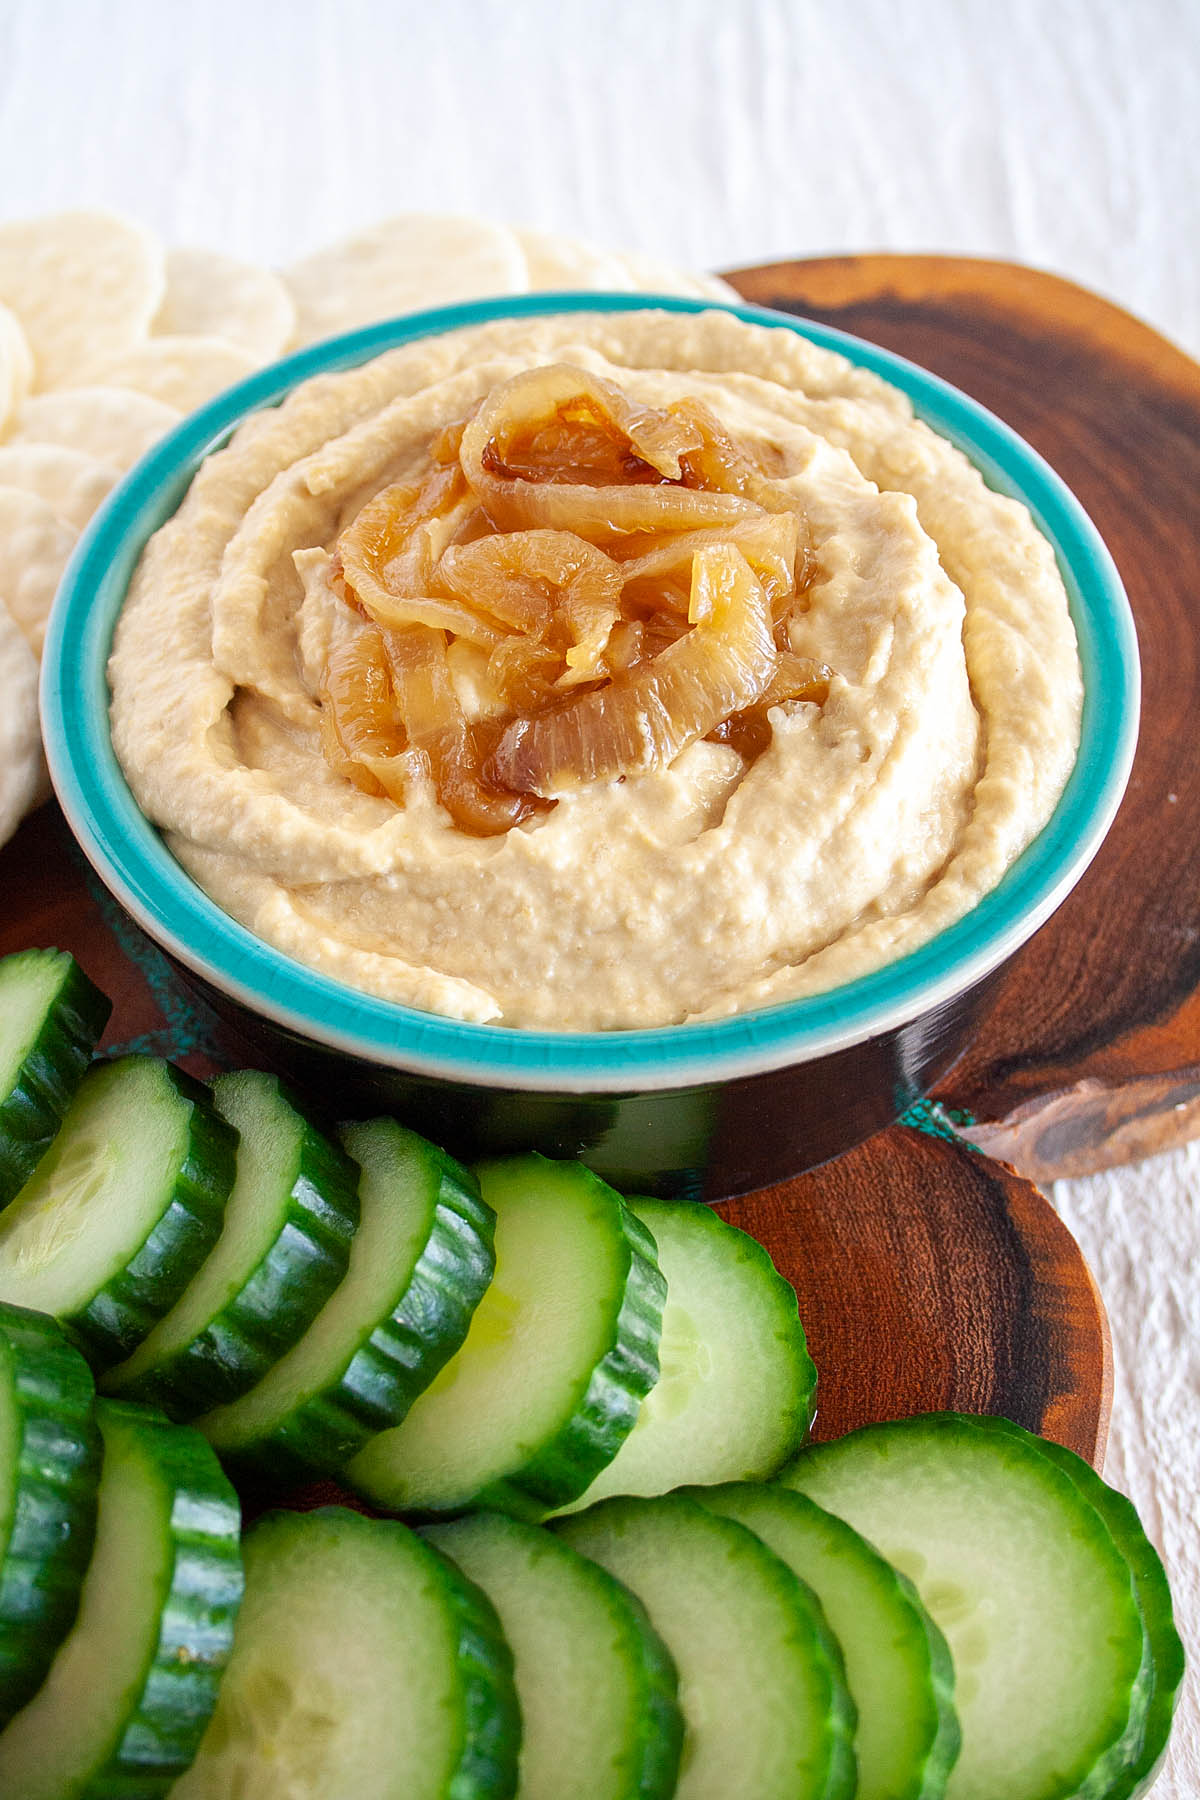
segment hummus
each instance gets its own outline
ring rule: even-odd
[[[639,313],[508,320],[399,348],[356,370],[307,381],[276,411],[254,416],[200,470],[178,512],[146,546],[118,626],[110,666],[113,742],[136,798],[181,863],[220,906],[277,949],[353,987],[448,1017],[531,1028],[608,1030],[720,1016],[818,991],[885,964],[959,918],[997,881],[1052,813],[1078,745],[1081,682],[1075,639],[1053,551],[1022,506],[991,491],[959,451],[920,422],[898,390],[788,330],[751,326],[726,314]],[[789,630],[791,650],[832,670],[826,695],[773,706],[767,745],[749,757],[728,742],[694,739],[666,767],[577,786],[499,835],[473,837],[456,824],[416,765],[402,801],[355,785],[322,755],[321,669],[344,622],[329,567],[339,536],[375,495],[427,464],[431,443],[520,371],[565,363],[597,374],[643,407],[695,400],[769,464],[803,516],[814,573]],[[469,712],[470,668],[455,677]]]

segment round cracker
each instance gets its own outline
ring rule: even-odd
[[[743,297],[719,277],[685,271],[651,254],[640,251],[623,251],[617,254],[617,259],[625,270],[633,287],[642,291],[743,303]]]
[[[447,215],[406,214],[394,217],[292,265],[282,276],[297,305],[296,344],[305,344],[402,313],[482,297],[526,290],[526,261],[513,231],[480,219]]]
[[[95,373],[98,382],[131,388],[187,413],[257,370],[259,361],[243,348],[218,338],[194,336],[160,336],[132,346]]]
[[[164,253],[156,238],[139,224],[105,212],[73,211],[0,225],[0,298],[19,318],[35,358],[38,391],[78,385],[100,364],[146,336],[165,289]]]
[[[5,606],[0,601],[0,845],[8,840],[24,816],[46,791],[38,718],[38,662]]]
[[[285,284],[273,271],[209,250],[181,248],[168,250],[166,257],[166,293],[150,329],[153,336],[191,335],[219,339],[239,346],[262,364],[279,356],[296,331],[296,306]]]
[[[122,476],[119,470],[84,453],[58,444],[17,442],[0,445],[0,487],[14,488],[36,495],[61,519],[77,531],[82,529]]]
[[[746,297],[729,282],[718,275],[702,272],[691,276],[701,294],[720,302],[730,302],[741,305],[747,304]]]
[[[128,468],[183,417],[179,410],[136,390],[114,386],[90,386],[33,395],[19,414],[9,442],[57,443],[79,450],[122,471]]]
[[[78,534],[36,495],[17,488],[0,487],[0,597],[34,653],[39,655],[51,604]]]
[[[2,436],[7,422],[19,409],[33,385],[34,373],[34,362],[27,340],[17,317],[8,307],[0,303],[0,436]]]
[[[627,291],[633,287],[632,279],[618,257],[579,240],[531,228],[518,228],[515,233],[526,259],[528,285],[534,290],[573,289],[592,289],[600,291]]]

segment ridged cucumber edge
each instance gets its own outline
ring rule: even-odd
[[[464,1735],[460,1760],[446,1787],[455,1800],[511,1800],[517,1790],[519,1753],[522,1727],[513,1674],[513,1657],[495,1609],[485,1593],[462,1574],[452,1560],[427,1542],[423,1547],[439,1566],[442,1584],[456,1623],[464,1706]]]
[[[112,1002],[96,987],[67,951],[27,950],[5,958],[0,966],[10,968],[23,961],[64,959],[64,973],[59,989],[18,1071],[13,1087],[0,1098],[0,1209],[7,1205],[29,1178],[56,1135],[68,1105],[86,1069],[112,1010]]]
[[[359,1215],[357,1165],[307,1120],[296,1102],[284,1094],[303,1123],[296,1176],[280,1232],[240,1289],[191,1341],[132,1380],[108,1391],[160,1407],[173,1419],[185,1421],[247,1393],[301,1337],[344,1276]]]
[[[1141,1624],[1142,1649],[1139,1667],[1130,1685],[1127,1710],[1119,1720],[1114,1709],[1111,1718],[1115,1734],[1088,1768],[1059,1772],[1059,1779],[1071,1778],[1070,1800],[1112,1800],[1113,1784],[1140,1751],[1153,1688],[1153,1662],[1149,1639],[1138,1604],[1132,1573],[1102,1514],[1062,1468],[1038,1453],[1043,1441],[1019,1426],[1006,1432],[994,1431],[989,1435],[1006,1438],[1014,1453],[1043,1461],[1052,1487],[1072,1486],[1086,1513],[1076,1521],[1075,1538],[1085,1537],[1122,1560],[1129,1580],[1128,1597],[1130,1608]],[[845,1445],[883,1443],[896,1432],[919,1432],[930,1437],[941,1436],[952,1442],[955,1437],[979,1440],[984,1434],[978,1428],[981,1415],[943,1411],[866,1424],[836,1439],[802,1449],[780,1473],[782,1483],[789,1486],[792,1473],[815,1461],[840,1456]],[[807,1491],[801,1479],[796,1484],[800,1491]]]
[[[930,1692],[935,1723],[924,1766],[924,1780],[913,1800],[942,1800],[962,1746],[962,1732],[955,1700],[957,1673],[947,1641],[925,1606],[914,1583],[908,1576],[881,1557],[880,1562],[891,1573],[897,1589],[909,1603],[928,1649]],[[837,1519],[838,1525],[853,1530],[845,1521]]]
[[[789,1649],[801,1648],[824,1691],[826,1769],[822,1800],[854,1800],[858,1777],[853,1745],[858,1713],[848,1687],[840,1645],[829,1627],[819,1600],[809,1585],[750,1528],[732,1518],[703,1507],[689,1490],[682,1489],[659,1496],[609,1496],[586,1510],[552,1521],[550,1528],[573,1549],[609,1568],[593,1538],[589,1547],[589,1536],[599,1527],[621,1537],[624,1533],[623,1521],[636,1522],[640,1516],[669,1521],[673,1527],[700,1513],[716,1538],[724,1538],[724,1554],[730,1562],[752,1560],[759,1570],[768,1567],[775,1590],[785,1595],[798,1629],[784,1641]],[[687,1699],[683,1706],[686,1727]]]
[[[0,1330],[11,1358],[11,1381],[21,1423],[21,1441],[14,1473],[14,1510],[6,1543],[0,1543],[0,1728],[37,1692],[59,1646],[74,1623],[95,1534],[102,1443],[94,1420],[95,1387],[87,1364],[51,1317],[0,1303]]]
[[[611,1346],[591,1372],[584,1392],[561,1428],[524,1467],[491,1484],[472,1499],[471,1507],[490,1508],[534,1521],[581,1495],[600,1471],[610,1463],[635,1424],[641,1403],[659,1377],[658,1351],[667,1286],[657,1262],[657,1248],[651,1231],[612,1189],[629,1264],[622,1299],[615,1321]],[[599,1187],[608,1186],[592,1174]]]
[[[639,1684],[644,1700],[644,1724],[638,1747],[636,1800],[671,1800],[678,1782],[684,1735],[684,1723],[678,1697],[678,1671],[669,1650],[654,1628],[648,1612],[638,1596],[610,1575],[631,1615]]]
[[[504,1515],[476,1513],[461,1519],[421,1527],[419,1535],[456,1563],[469,1580],[477,1580],[456,1554],[455,1535],[460,1527],[489,1530],[501,1519],[505,1531],[517,1531],[531,1543],[543,1541],[578,1571],[578,1576],[602,1596],[608,1620],[625,1653],[624,1659],[636,1689],[638,1734],[632,1753],[622,1800],[672,1800],[678,1781],[684,1726],[678,1699],[678,1675],[675,1663],[639,1598],[610,1572],[541,1526]]]
[[[707,1221],[703,1228],[738,1238],[740,1259],[758,1268],[762,1293],[771,1295],[787,1318],[787,1330],[793,1335],[796,1378],[794,1404],[788,1417],[787,1442],[771,1468],[755,1472],[754,1479],[768,1479],[800,1451],[809,1434],[815,1414],[819,1376],[811,1355],[795,1289],[780,1272],[766,1247],[750,1234],[726,1220],[716,1207],[693,1201],[681,1202],[634,1194],[626,1202],[652,1233],[655,1213],[685,1210],[693,1222]]]
[[[495,1214],[481,1196],[473,1175],[437,1146],[425,1144],[439,1178],[431,1230],[404,1291],[390,1315],[370,1327],[337,1380],[299,1406],[272,1433],[222,1455],[238,1474],[275,1486],[339,1472],[374,1435],[401,1423],[409,1408],[464,1341],[475,1310],[495,1271]]]
[[[70,1335],[78,1342],[94,1368],[101,1371],[131,1354],[163,1315],[174,1305],[220,1234],[225,1204],[235,1176],[236,1134],[214,1111],[206,1087],[170,1063],[163,1065],[168,1079],[182,1099],[191,1104],[186,1153],[168,1206],[127,1266],[99,1289],[86,1306],[66,1321]]]
[[[1143,1728],[1143,1743],[1127,1772],[1106,1791],[1104,1800],[1136,1800],[1149,1789],[1165,1754],[1185,1671],[1185,1651],[1175,1625],[1171,1592],[1163,1563],[1147,1535],[1133,1502],[1108,1484],[1090,1464],[1062,1445],[1031,1434],[1014,1422],[992,1415],[967,1415],[969,1423],[1029,1440],[1073,1481],[1102,1517],[1129,1569],[1149,1645],[1151,1690]]]
[[[961,1729],[954,1701],[956,1671],[946,1639],[930,1615],[912,1581],[885,1558],[862,1534],[838,1515],[829,1511],[803,1492],[774,1483],[728,1483],[709,1488],[689,1487],[679,1491],[714,1511],[725,1512],[716,1500],[725,1492],[735,1498],[743,1492],[753,1495],[783,1495],[787,1503],[819,1516],[823,1532],[853,1547],[852,1553],[869,1564],[877,1584],[900,1595],[909,1627],[908,1636],[917,1640],[924,1653],[928,1682],[928,1734],[920,1771],[920,1787],[904,1790],[903,1800],[942,1800],[951,1771],[961,1749]],[[735,1507],[727,1514],[756,1531],[754,1516]]]
[[[85,1800],[159,1800],[193,1759],[216,1703],[221,1676],[231,1653],[235,1620],[243,1592],[239,1500],[206,1440],[192,1427],[174,1424],[148,1408],[116,1400],[100,1400],[96,1408],[102,1424],[132,1427],[150,1447],[161,1477],[175,1490],[171,1516],[173,1559],[170,1583],[162,1611],[160,1637],[139,1698],[112,1756],[88,1783]]]
[[[819,1598],[814,1589],[748,1526],[725,1516],[713,1514],[747,1534],[779,1564],[794,1585],[791,1599],[804,1622],[802,1635],[809,1643],[828,1689],[824,1735],[828,1770],[823,1800],[854,1800],[858,1785],[858,1769],[854,1745],[858,1721],[858,1709],[848,1685],[841,1645],[830,1627]]]

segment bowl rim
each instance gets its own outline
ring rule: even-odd
[[[671,296],[570,291],[507,296],[417,312],[342,334],[259,370],[184,419],[131,469],[90,523],[67,566],[47,627],[41,678],[43,736],[51,778],[67,821],[97,874],[148,935],[179,962],[242,1006],[293,1033],[365,1061],[439,1080],[530,1091],[615,1093],[705,1086],[813,1059],[892,1031],[975,986],[1033,934],[1083,875],[1116,814],[1133,763],[1141,679],[1133,617],[1112,556],[1082,505],[1041,455],[998,417],[949,383],[899,355],[823,323],[753,306]],[[1054,548],[1077,634],[1084,686],[1080,747],[1075,765],[1051,818],[998,883],[958,920],[893,962],[829,990],[714,1020],[603,1032],[547,1031],[454,1020],[359,992],[278,952],[222,911],[187,875],[137,806],[111,747],[106,669],[111,638],[133,569],[149,536],[176,510],[198,466],[248,414],[274,406],[309,376],[344,370],[400,345],[498,319],[646,310],[689,314],[720,309],[756,326],[790,330],[881,376],[908,396],[918,417],[959,446],[993,489],[1023,501]]]

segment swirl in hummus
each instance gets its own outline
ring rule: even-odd
[[[137,799],[185,868],[224,909],[279,950],[356,988],[452,1018],[552,1029],[621,1029],[725,1015],[827,988],[897,958],[961,916],[995,883],[1051,815],[1078,748],[1081,684],[1075,637],[1052,549],[1021,505],[992,491],[958,450],[917,420],[897,389],[788,330],[750,325],[722,312],[682,315],[645,312],[503,321],[402,347],[354,371],[307,381],[277,411],[254,416],[201,468],[177,514],[152,539],[135,574],[110,658],[113,743]],[[517,377],[566,365],[643,413],[708,416],[768,478],[775,504],[800,520],[805,575],[774,631],[780,658],[822,675],[775,704],[765,668],[754,675],[761,716],[757,737],[696,723],[657,760],[598,762],[574,779],[543,774],[498,824],[469,829],[417,737],[399,732],[382,782],[330,752],[331,671],[375,629],[342,551],[386,489],[406,493],[428,477],[433,451]],[[453,618],[422,614],[452,677],[455,709],[470,729],[502,709],[479,644],[456,644]],[[582,627],[552,693],[552,716],[597,690],[603,663]],[[500,742],[487,767],[516,785],[521,727]],[[632,539],[616,518],[603,557],[629,558]],[[491,500],[471,490],[472,542]]]

